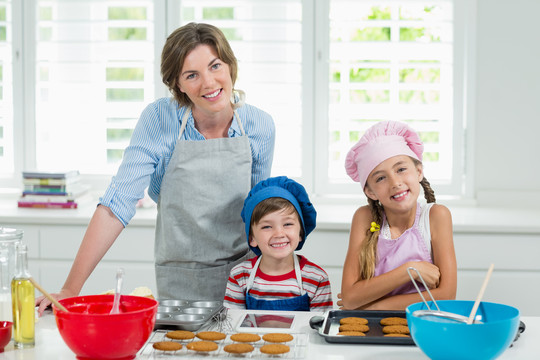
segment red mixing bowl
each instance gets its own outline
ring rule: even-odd
[[[4,347],[9,343],[12,337],[12,327],[13,323],[8,321],[0,321],[0,352],[4,352]]]
[[[76,354],[78,359],[133,359],[153,332],[158,305],[156,300],[145,297],[122,295],[120,305],[121,313],[110,315],[113,302],[114,295],[88,295],[63,299],[59,301],[69,312],[61,311],[53,305],[57,326],[61,336],[68,347]]]

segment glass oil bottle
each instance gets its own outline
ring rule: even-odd
[[[17,271],[11,283],[11,287],[13,320],[13,338],[15,348],[26,348],[33,347],[35,343],[35,292],[33,284],[30,281],[30,275],[28,269],[27,245],[20,243],[17,247]]]

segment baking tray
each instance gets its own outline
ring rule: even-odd
[[[216,316],[224,309],[222,301],[196,300],[168,300],[159,300],[158,311],[156,315],[155,329],[163,328],[168,329],[177,329],[193,331],[197,330],[210,320]]]
[[[399,317],[406,318],[405,311],[396,311],[388,310],[380,311],[358,310],[332,310],[325,313],[324,316],[315,316],[310,319],[310,326],[314,329],[318,330],[319,334],[328,342],[333,343],[348,343],[371,344],[406,345],[416,345],[411,337],[391,337],[383,336],[380,320],[387,317]],[[370,329],[365,336],[348,336],[338,335],[340,323],[340,319],[347,317],[359,317],[366,318]]]
[[[226,338],[223,340],[215,341],[218,345],[218,349],[210,352],[197,352],[187,349],[186,346],[189,342],[200,340],[197,338],[183,341],[170,339],[165,337],[167,330],[160,329],[154,331],[145,345],[138,355],[137,359],[162,359],[164,358],[172,360],[191,359],[203,359],[222,360],[242,358],[243,359],[279,359],[298,360],[305,359],[306,357],[309,340],[309,334],[304,332],[290,332],[289,334],[293,335],[293,340],[289,342],[283,343],[290,347],[290,351],[286,353],[278,355],[274,355],[264,354],[259,351],[261,346],[267,344],[262,338],[265,333],[252,332],[261,336],[261,340],[249,344],[254,346],[254,352],[243,354],[232,354],[228,353],[223,350],[224,346],[235,342],[229,337],[236,332],[226,331]],[[166,352],[153,349],[153,344],[160,341],[175,341],[179,342],[183,345],[182,349],[172,352]]]

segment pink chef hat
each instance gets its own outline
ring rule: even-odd
[[[384,121],[376,124],[369,128],[358,142],[351,148],[346,157],[345,166],[347,174],[355,181],[360,183],[364,189],[368,177],[372,170],[385,160],[398,155],[407,155],[420,161],[422,160],[423,145],[417,133],[411,128],[403,123],[395,121]]]

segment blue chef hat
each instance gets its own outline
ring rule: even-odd
[[[285,199],[292,203],[299,215],[304,232],[304,236],[299,243],[296,250],[301,250],[307,236],[316,226],[316,211],[309,199],[308,195],[303,186],[295,181],[284,176],[279,176],[266,179],[258,183],[250,192],[245,200],[241,215],[245,224],[245,228],[248,244],[255,254],[260,255],[261,251],[256,247],[252,247],[249,243],[250,224],[253,211],[257,204],[266,199],[276,197]]]

